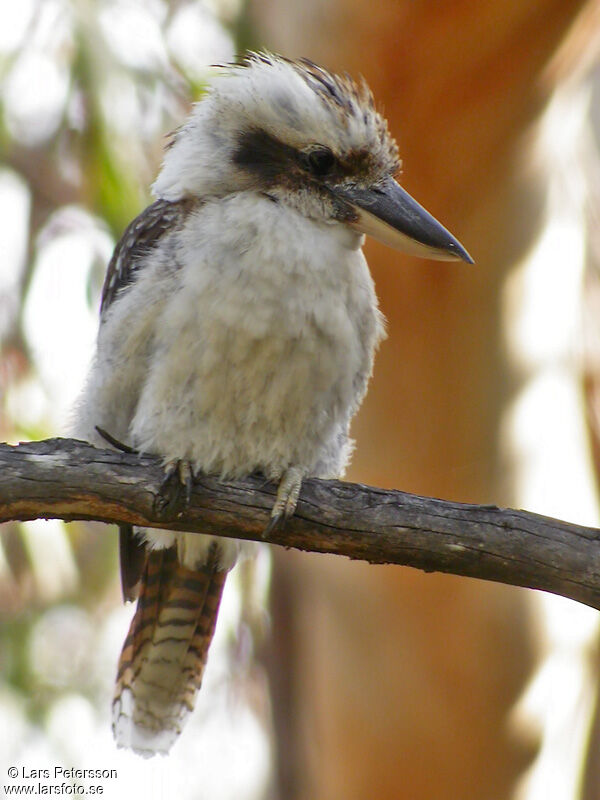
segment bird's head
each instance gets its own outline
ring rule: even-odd
[[[218,197],[245,190],[257,191],[296,209],[306,216],[322,222],[346,224],[404,252],[429,258],[473,262],[461,244],[393,179],[400,169],[397,145],[390,134],[385,119],[376,111],[372,94],[364,81],[356,82],[346,75],[336,76],[307,60],[291,61],[268,53],[251,54],[240,64],[220,68],[212,80],[204,100],[197,104],[186,124],[175,133],[153,190],[158,196],[174,200],[187,196]]]

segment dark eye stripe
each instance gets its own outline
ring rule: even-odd
[[[283,175],[289,172],[290,165],[298,161],[298,151],[262,130],[257,129],[244,132],[238,139],[238,145],[233,157],[234,163],[259,176],[265,186],[271,185]]]

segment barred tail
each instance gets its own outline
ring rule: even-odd
[[[120,657],[113,706],[113,732],[118,746],[130,748],[142,755],[166,754],[181,731],[187,715],[193,709],[196,695],[200,686],[210,644],[213,636],[226,575],[209,564],[200,570],[189,570],[178,563],[176,547],[149,552],[136,610]]]

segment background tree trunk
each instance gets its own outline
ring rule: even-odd
[[[480,3],[390,0],[367,5],[356,0],[319,3],[314,0],[251,0],[251,12],[266,46],[292,57],[305,55],[332,69],[364,74],[398,139],[404,164],[402,184],[463,241],[477,265],[431,264],[405,258],[370,241],[367,254],[389,325],[389,338],[381,347],[368,399],[353,429],[358,443],[349,479],[462,501],[511,503],[511,479],[499,457],[499,418],[517,379],[503,352],[500,321],[501,286],[508,269],[527,251],[540,227],[545,178],[529,169],[530,131],[570,64],[568,53],[559,70],[548,67],[585,3],[581,0],[485,0]],[[526,599],[521,591],[454,578],[287,553],[277,555],[273,601],[275,647],[274,662],[281,798],[457,798],[506,799],[532,757],[536,744],[509,734],[506,715],[522,691],[534,663]],[[583,26],[573,64],[583,53],[592,28]]]

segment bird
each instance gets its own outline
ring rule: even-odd
[[[233,479],[258,473],[279,486],[268,526],[282,525],[294,513],[304,477],[336,478],[342,475],[353,449],[348,427],[366,392],[377,347],[384,336],[384,322],[362,248],[366,234],[406,253],[431,259],[473,261],[463,246],[396,181],[401,165],[398,148],[365,80],[331,72],[307,59],[292,60],[269,52],[252,52],[232,64],[216,66],[203,96],[169,140],[153,190],[155,200],[127,227],[110,260],[102,290],[99,329],[92,364],[75,411],[75,434],[102,447],[108,442],[162,457],[166,484],[174,482],[190,492],[198,472]],[[138,602],[120,658],[112,709],[112,726],[117,745],[146,756],[168,753],[194,706],[214,632],[226,576],[237,561],[253,554],[253,544],[210,535],[120,526],[121,576],[124,598]]]

